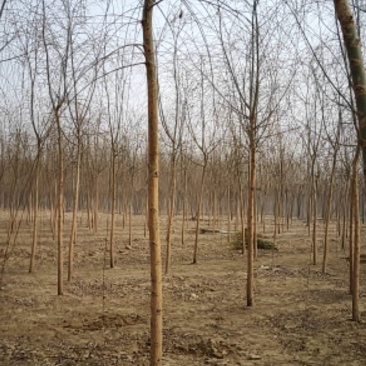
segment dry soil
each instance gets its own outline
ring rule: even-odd
[[[364,322],[358,323],[351,321],[351,298],[349,294],[348,262],[334,229],[331,233],[328,272],[322,275],[321,264],[323,223],[319,220],[318,265],[310,265],[310,241],[304,221],[294,221],[289,230],[279,235],[277,242],[278,251],[259,251],[255,266],[255,305],[252,309],[245,306],[246,286],[246,270],[245,257],[229,243],[227,235],[206,233],[200,236],[198,264],[192,265],[194,234],[187,230],[185,246],[181,245],[179,231],[180,223],[176,222],[173,247],[173,262],[171,275],[164,277],[164,366],[237,365],[278,366],[291,365],[366,365],[366,328]],[[50,234],[47,213],[43,213],[43,222],[37,254],[36,271],[32,274],[28,273],[31,237],[31,227],[24,221],[15,245],[11,247],[10,256],[6,261],[0,293],[0,365],[61,365],[120,366],[149,364],[149,308],[150,280],[148,239],[144,237],[144,217],[133,216],[133,246],[128,246],[128,227],[123,229],[121,215],[117,220],[116,247],[116,268],[108,269],[108,254],[105,249],[107,215],[101,215],[102,226],[97,234],[87,228],[85,215],[80,216],[78,241],[75,250],[75,274],[72,282],[65,281],[64,296],[57,296],[56,245]],[[0,249],[1,261],[4,257],[6,217],[3,214]],[[365,263],[361,270],[361,311],[365,306],[364,282],[366,278]],[[161,222],[164,258],[164,231],[167,221],[163,218]],[[70,220],[69,213],[66,217],[65,243]],[[65,274],[67,263],[67,250],[65,245]],[[267,218],[267,231],[270,227],[271,218]],[[202,221],[201,225],[208,228],[209,222]],[[225,228],[227,223],[222,222],[218,225]],[[195,227],[191,221],[188,229]]]

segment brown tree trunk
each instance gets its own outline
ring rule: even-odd
[[[174,148],[173,150],[172,155],[171,170],[170,193],[168,217],[167,233],[166,240],[166,257],[165,274],[168,275],[171,269],[171,239],[173,223],[174,213],[175,208],[176,190],[176,158]]]
[[[155,2],[154,0],[144,0],[142,25],[143,31],[143,43],[145,54],[147,77],[148,103],[148,171],[149,169],[148,184],[149,228],[149,235],[151,270],[151,337],[150,366],[158,366],[162,365],[162,348],[163,336],[162,301],[163,297],[162,290],[162,275],[161,250],[159,228],[158,199],[159,177],[158,142],[158,96],[157,77],[153,37],[152,21],[153,9]]]
[[[77,218],[79,199],[80,172],[81,160],[80,140],[78,142],[77,160],[76,173],[76,178],[74,190],[73,214],[72,219],[72,223],[69,242],[69,246],[68,269],[68,281],[71,281],[73,273],[73,268],[74,246],[75,242],[76,244],[77,228]]]
[[[353,163],[352,170],[352,176],[353,194],[351,198],[353,202],[354,229],[354,240],[353,263],[353,270],[352,293],[352,320],[360,322],[359,298],[360,296],[360,234],[361,236],[360,227],[360,220],[359,197],[359,190],[357,169],[358,165],[359,157],[359,153],[360,149],[358,147],[356,153]]]
[[[348,0],[334,0],[336,14],[342,29],[343,37],[348,57],[352,81],[352,86],[354,91],[356,103],[359,128],[358,135],[358,142],[362,150],[363,160],[363,170],[365,180],[366,178],[366,75],[363,58],[361,44],[356,23],[354,17],[353,12]]]
[[[115,162],[115,151],[114,146],[112,146],[111,177],[111,204],[112,202],[111,209],[111,225],[109,243],[110,264],[110,268],[114,268],[115,261],[114,258],[114,236],[115,220],[116,198],[116,183]]]
[[[345,250],[346,234],[347,229],[346,225],[347,213],[347,207],[346,200],[343,196],[343,198],[341,202],[342,208],[341,206],[342,212],[342,216],[343,214],[342,221],[342,229],[341,244],[341,248]],[[347,188],[344,189],[347,191]]]
[[[40,149],[38,149],[38,155],[35,169],[35,173],[34,202],[34,206],[33,229],[33,238],[32,242],[30,262],[29,273],[32,273],[34,269],[36,253],[36,249],[38,241],[39,225],[38,215],[39,207],[39,171]]]
[[[188,184],[187,169],[188,168],[184,167],[184,179],[183,177],[184,183],[183,193],[182,202],[183,207],[182,218],[181,237],[181,243],[183,247],[185,243],[185,234],[187,218],[187,188]]]
[[[240,208],[241,228],[241,235],[242,247],[242,251],[241,249],[242,254],[245,254],[246,245],[246,241],[245,218],[245,209],[244,196],[242,187],[240,187]]]
[[[354,194],[353,189],[354,191],[354,185],[352,181],[352,176],[350,177],[349,192],[350,201],[349,212],[349,259],[350,267],[349,276],[350,280],[349,289],[350,294],[354,293],[353,292],[353,280],[354,262],[353,264],[354,256],[354,250],[353,252],[354,246],[353,233],[354,233],[353,229],[354,215],[354,207],[353,209],[354,202],[353,198]]]
[[[315,265],[317,264],[317,178],[314,174],[313,170],[313,175],[312,180],[313,178],[312,187],[312,218],[312,264]]]
[[[322,265],[322,272],[326,274],[326,269],[328,250],[328,235],[329,227],[331,216],[331,211],[333,195],[333,184],[334,180],[335,172],[337,157],[337,150],[335,150],[334,153],[331,172],[330,180],[329,185],[329,189],[326,210],[325,230],[324,237],[323,260]]]
[[[254,208],[255,200],[254,198],[256,182],[256,151],[253,126],[251,127],[250,136],[249,134],[250,144],[250,153],[249,176],[248,205],[247,222],[247,240],[248,244],[247,253],[247,306],[251,308],[254,304],[253,294],[254,292],[254,252],[254,220],[256,219],[254,215],[255,211]]]
[[[231,214],[232,216],[231,207],[231,191],[230,184],[228,184],[227,191],[227,218],[228,222],[227,225],[227,240],[229,244],[231,241]]]
[[[129,245],[132,246],[132,209],[133,211],[132,204],[132,198],[131,200],[128,207],[129,215]]]
[[[63,173],[64,175],[63,158],[63,147],[61,123],[59,113],[59,108],[62,106],[60,105],[54,110],[57,127],[58,137],[58,174],[57,205],[57,233],[58,255],[58,287],[58,295],[63,295],[63,202],[64,198],[63,194],[64,188],[64,180]]]
[[[202,171],[200,188],[196,212],[196,219],[195,240],[194,249],[193,260],[192,264],[197,264],[198,245],[200,226],[201,212],[203,197],[205,180],[207,165],[208,161],[207,156],[205,156]]]
[[[100,173],[96,172],[96,176],[94,178],[94,189],[93,208],[93,226],[94,234],[97,234],[98,232],[98,220],[99,200],[99,174]]]

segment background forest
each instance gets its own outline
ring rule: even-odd
[[[309,237],[308,260],[326,275],[329,255],[328,232],[336,235],[340,247],[350,260],[350,289],[357,282],[353,304],[353,320],[360,320],[358,279],[354,281],[354,246],[359,259],[359,219],[363,225],[366,219],[365,186],[359,160],[358,119],[347,54],[333,1],[291,0],[223,1],[219,0],[181,1],[164,0],[155,2],[153,23],[159,99],[159,201],[165,273],[171,275],[172,246],[192,245],[187,262],[200,263],[199,243],[204,232],[225,235],[225,242],[238,241],[243,253],[248,252],[246,304],[252,307],[254,295],[254,259],[258,258],[257,237],[266,234],[273,245],[299,221],[305,223],[304,234]],[[20,244],[26,249],[27,272],[34,273],[42,257],[38,250],[46,237],[49,245],[57,245],[58,295],[64,294],[63,269],[67,267],[67,281],[75,280],[74,253],[87,233],[106,247],[102,266],[114,268],[121,247],[132,248],[134,237],[148,237],[148,109],[142,19],[143,2],[128,0],[2,0],[0,6],[0,138],[1,284],[6,283],[7,272],[12,270],[11,260]],[[365,39],[366,1],[352,0],[350,4],[361,40]]]

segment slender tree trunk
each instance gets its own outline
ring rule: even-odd
[[[201,211],[203,198],[204,188],[207,164],[207,158],[205,155],[204,159],[204,163],[202,171],[200,188],[197,206],[196,213],[196,219],[195,240],[194,249],[193,260],[192,264],[197,264],[198,244],[200,227]]]
[[[58,295],[63,295],[63,216],[64,184],[64,180],[63,173],[64,175],[63,158],[63,143],[60,117],[58,107],[55,111],[55,116],[57,125],[58,137],[58,187],[57,214],[57,232],[58,254]]]
[[[171,239],[173,223],[174,213],[175,208],[176,190],[176,164],[175,147],[173,147],[171,166],[170,195],[169,205],[168,220],[167,230],[166,243],[166,257],[165,274],[168,275],[171,269]]]
[[[115,162],[115,150],[113,145],[112,149],[111,174],[111,220],[110,239],[109,237],[110,244],[109,248],[110,254],[110,268],[114,268],[115,261],[114,258],[114,237],[115,219],[116,197],[116,183]]]
[[[231,241],[231,204],[231,194],[230,183],[227,188],[227,215],[228,219],[227,230],[228,231],[227,238],[228,243],[232,242]]]
[[[155,2],[154,0],[144,0],[142,25],[143,31],[143,43],[145,54],[147,77],[148,101],[148,167],[149,171],[148,184],[149,230],[149,234],[151,269],[151,339],[150,366],[158,366],[162,365],[162,348],[163,336],[162,301],[163,297],[162,290],[162,275],[161,252],[159,228],[158,199],[159,177],[158,142],[158,95],[157,78],[154,49],[152,22],[153,9]]]
[[[51,185],[50,183],[49,190],[48,198],[49,204],[49,222],[50,228],[52,235],[52,240],[55,240],[54,222],[53,218],[54,206],[54,198],[52,192]],[[50,182],[50,179],[49,180]]]
[[[280,158],[280,179],[279,206],[279,219],[278,234],[281,234],[284,230],[284,203],[283,184],[283,152],[281,147]]]
[[[279,231],[278,232],[278,227],[280,224],[280,197],[278,188],[276,186],[275,190],[275,194],[274,211],[274,231],[273,240],[276,241],[277,235]]]
[[[183,207],[182,218],[181,237],[181,243],[183,247],[185,243],[185,234],[187,218],[187,189],[188,183],[187,170],[185,166],[184,169],[184,178],[183,176],[184,184],[182,202]]]
[[[311,221],[312,213],[312,183],[311,179],[313,178],[310,178],[310,181],[308,191],[307,210],[307,222],[308,232],[308,236],[311,236],[311,227],[312,219]]]
[[[338,237],[341,237],[341,230],[342,232],[341,225],[341,203],[342,202],[338,201],[336,203],[336,210],[337,228],[337,233]]]
[[[352,199],[353,203],[354,221],[354,246],[353,269],[352,308],[352,320],[360,322],[359,298],[360,296],[360,238],[361,234],[360,229],[360,218],[359,197],[359,193],[358,178],[357,169],[359,158],[359,149],[358,147],[354,160],[352,170],[352,175],[353,195]]]
[[[266,231],[266,222],[265,209],[267,196],[267,192],[266,188],[263,194],[262,192],[261,203],[261,220],[263,233],[267,232]]]
[[[312,223],[312,264],[315,265],[317,264],[317,179],[314,175],[314,172],[313,174],[312,195],[312,210],[313,214]]]
[[[149,213],[148,206],[148,201],[146,196],[145,212],[145,217],[144,232],[144,236],[146,239],[147,235],[147,226]]]
[[[38,215],[39,207],[39,176],[40,150],[38,147],[38,155],[35,170],[35,176],[34,199],[34,206],[33,229],[33,238],[32,242],[30,262],[29,273],[33,273],[34,269],[36,253],[36,249],[38,241],[39,225]]]
[[[245,206],[243,190],[242,183],[239,177],[240,202],[240,206],[241,224],[241,229],[242,251],[241,249],[242,254],[245,254],[246,244],[247,243],[246,240],[245,213]]]
[[[98,232],[98,220],[99,200],[99,174],[97,171],[94,180],[94,190],[93,209],[93,226],[94,234],[97,234]]]
[[[326,274],[326,269],[328,250],[328,234],[330,221],[331,217],[331,213],[333,194],[333,185],[335,173],[337,154],[337,149],[334,153],[331,172],[330,180],[329,185],[329,189],[326,210],[325,230],[324,237],[323,260],[322,265],[322,272]]]
[[[72,223],[69,242],[69,247],[68,270],[68,281],[71,281],[73,273],[74,246],[74,243],[76,243],[77,229],[77,218],[79,199],[80,172],[81,160],[81,152],[79,144],[81,143],[78,140],[77,155],[76,178],[74,190],[73,214],[72,219]]]
[[[349,212],[349,257],[350,269],[349,273],[350,277],[350,283],[349,290],[350,294],[353,294],[353,282],[354,262],[353,264],[354,258],[354,250],[353,252],[354,246],[353,234],[354,210],[354,199],[353,201],[354,194],[353,189],[354,191],[354,185],[352,181],[352,176],[350,177],[349,192],[350,201]]]
[[[254,216],[253,225],[252,235],[253,237],[253,255],[255,261],[257,258],[258,249],[257,232],[257,195],[256,186],[253,193],[253,218]]]
[[[133,211],[132,204],[132,198],[131,200],[128,207],[129,217],[129,245],[132,246],[132,209]]]
[[[213,215],[213,230],[216,230],[217,226],[217,194],[216,189],[214,189],[213,196],[212,217]]]
[[[91,198],[90,191],[88,188],[87,199],[87,215],[88,229],[92,229],[92,223],[91,202]]]
[[[250,153],[249,176],[248,205],[247,224],[247,240],[248,244],[247,253],[247,306],[251,308],[254,304],[253,294],[254,286],[254,220],[256,219],[254,216],[254,208],[255,200],[254,198],[256,182],[256,151],[253,128],[251,126],[250,137],[249,135],[250,143]]]
[[[343,214],[342,221],[342,229],[341,244],[341,248],[345,250],[346,234],[347,229],[346,225],[347,207],[346,203],[346,199],[343,197],[341,204],[342,205],[341,210],[342,208],[342,216]],[[345,190],[347,191],[347,187]]]
[[[58,205],[58,178],[55,177],[54,197],[54,201],[55,203],[53,209],[53,230],[54,236],[53,234],[53,239],[56,240],[57,232],[57,223]]]
[[[236,194],[236,206],[235,223],[235,232],[238,232],[239,230],[239,226],[241,222],[240,205],[240,200],[239,202],[240,196],[238,192]]]

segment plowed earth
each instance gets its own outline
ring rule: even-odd
[[[209,233],[200,235],[198,265],[192,265],[194,234],[188,229],[183,247],[179,235],[180,222],[177,218],[173,247],[173,262],[171,274],[163,278],[164,296],[164,366],[235,365],[281,366],[288,365],[366,365],[366,326],[351,321],[351,303],[347,255],[341,248],[340,241],[333,229],[330,234],[330,250],[327,274],[320,272],[323,236],[323,222],[318,224],[318,265],[310,265],[310,241],[304,221],[294,221],[290,229],[277,236],[278,251],[260,250],[255,265],[255,305],[252,309],[245,306],[246,286],[246,270],[245,257],[228,242],[227,234]],[[128,246],[128,228],[122,229],[120,215],[117,220],[116,245],[116,268],[108,269],[108,253],[105,249],[106,224],[107,216],[100,215],[105,224],[96,235],[86,228],[86,216],[80,215],[78,241],[75,248],[75,275],[71,282],[65,281],[64,296],[57,296],[57,247],[49,232],[47,218],[45,212],[38,246],[36,270],[32,275],[28,273],[31,237],[31,227],[23,223],[16,244],[10,248],[10,257],[6,260],[0,293],[0,365],[68,366],[75,365],[106,366],[149,365],[149,311],[150,279],[148,239],[144,237],[142,216],[133,216],[133,246]],[[361,310],[365,309],[365,294],[366,264],[361,266]],[[65,233],[65,278],[67,271],[67,242],[70,217],[67,215]],[[0,248],[2,262],[5,250],[5,230],[2,230]],[[272,231],[271,218],[267,218],[267,232]],[[167,220],[162,219],[161,224],[163,238]],[[209,223],[202,220],[202,227],[209,227]],[[227,224],[223,221],[218,225],[225,228]],[[163,255],[165,251],[165,244],[163,239]],[[366,321],[366,312],[361,315]],[[1,227],[7,227],[4,220]],[[195,223],[189,222],[190,229]]]

